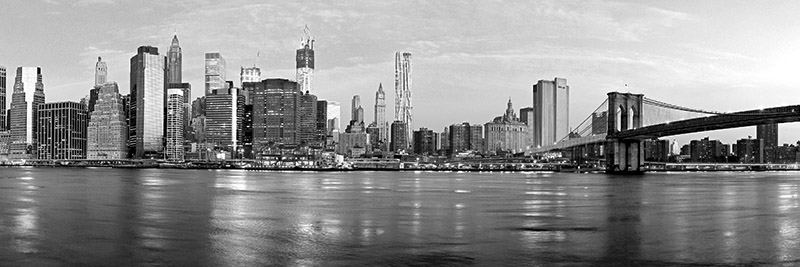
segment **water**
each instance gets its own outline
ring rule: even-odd
[[[0,266],[262,266],[271,265],[308,266],[505,265],[510,266],[795,265],[800,264],[800,173],[693,173],[649,174],[638,177],[619,177],[591,174],[387,172],[315,173],[144,169],[0,168]]]

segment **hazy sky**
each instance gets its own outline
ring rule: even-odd
[[[118,81],[122,94],[129,91],[129,60],[140,45],[157,46],[164,55],[176,29],[183,49],[183,78],[192,84],[194,97],[203,93],[203,53],[218,50],[227,60],[227,78],[239,82],[239,66],[259,65],[263,77],[295,78],[294,59],[304,25],[308,24],[315,38],[316,72],[314,88],[320,98],[342,102],[343,121],[349,120],[349,101],[354,94],[361,95],[367,121],[371,123],[375,91],[382,82],[387,93],[388,116],[393,115],[394,87],[394,51],[413,52],[413,97],[415,125],[441,131],[445,125],[461,122],[484,123],[503,113],[509,96],[517,109],[532,104],[532,84],[541,79],[566,78],[570,86],[571,124],[576,126],[612,91],[625,91],[624,84],[630,85],[628,91],[666,102],[710,110],[731,111],[800,103],[800,1],[639,1],[623,2],[601,1],[329,1],[195,1],[47,0],[4,0],[0,13],[0,63],[9,69],[8,97],[10,101],[15,66],[42,66],[47,101],[78,100],[93,86],[94,65],[99,55],[108,63],[110,81]],[[708,135],[727,142],[756,133],[754,127],[678,137],[679,142]],[[780,142],[793,142],[800,140],[800,124],[786,124],[781,126]]]

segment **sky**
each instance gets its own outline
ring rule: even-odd
[[[735,111],[796,104],[800,102],[800,1],[491,1],[252,1],[240,0],[218,1],[192,0],[159,1],[83,0],[4,0],[0,18],[0,64],[8,67],[8,102],[12,91],[14,70],[18,66],[42,66],[46,101],[77,101],[88,93],[94,82],[94,68],[98,55],[108,63],[108,80],[118,82],[121,93],[129,92],[129,61],[140,45],[156,46],[164,56],[176,32],[183,51],[183,79],[192,84],[194,97],[203,94],[204,52],[218,51],[227,59],[227,78],[239,82],[239,67],[256,65],[262,69],[262,78],[295,78],[294,58],[306,24],[315,40],[315,93],[319,98],[341,102],[343,121],[349,121],[351,96],[360,94],[367,123],[372,121],[375,92],[381,82],[387,94],[387,116],[393,116],[394,90],[394,52],[407,51],[413,54],[412,88],[414,112],[414,128],[425,127],[441,132],[446,125],[463,122],[484,123],[504,113],[509,97],[517,110],[532,105],[532,85],[541,80],[565,77],[570,87],[570,125],[576,127],[613,91],[640,93],[651,99],[704,110]],[[742,128],[670,137],[681,143],[707,136],[728,143],[755,134],[755,127]],[[794,143],[800,139],[800,124],[781,124],[780,143]]]

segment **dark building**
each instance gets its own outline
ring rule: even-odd
[[[606,111],[601,111],[603,112],[596,113],[592,113],[592,133],[593,135],[600,134],[606,134],[608,130],[607,128],[608,126],[608,112]]]
[[[50,103],[40,104],[38,108],[38,139],[38,159],[86,159],[88,118],[86,106],[76,102],[56,102]]]
[[[327,142],[327,113],[328,101],[324,100],[317,100],[317,106],[316,113],[317,111],[316,120],[316,141],[320,146],[324,146]]]
[[[670,150],[669,147],[669,140],[646,140],[642,143],[643,145],[645,161],[663,162],[667,162],[669,159]]]
[[[471,143],[470,138],[472,134],[470,124],[466,122],[463,123],[450,125],[448,131],[448,155],[453,155],[457,153],[466,151],[471,149]]]
[[[737,141],[736,146],[736,155],[738,156],[741,163],[764,163],[764,139],[749,139],[741,139]]]
[[[769,123],[767,124],[757,125],[757,129],[756,138],[764,140],[764,148],[763,146],[764,154],[764,163],[771,163],[775,162],[776,155],[775,150],[778,146],[778,123]]]
[[[394,121],[391,125],[391,136],[390,151],[397,152],[405,150],[408,148],[407,124],[401,121]]]
[[[792,145],[785,144],[781,146],[778,146],[775,150],[775,157],[772,163],[789,164],[797,163],[797,156],[798,148]]]
[[[254,150],[256,145],[279,144],[295,144],[297,128],[296,121],[297,97],[299,93],[296,82],[285,79],[267,79],[257,84],[252,95],[253,107],[253,136]]]
[[[140,159],[144,158],[153,159],[163,158],[164,146],[166,99],[166,57],[159,55],[158,48],[149,46],[142,46],[137,49],[137,54],[130,59],[130,96],[129,144],[134,145],[128,149],[134,152],[134,159]]]
[[[243,140],[243,134],[241,128],[243,119],[245,98],[238,93],[239,89],[230,87],[226,89],[214,89],[210,94],[205,96],[206,106],[206,118],[205,122],[206,136],[206,142],[211,144],[219,150],[231,152],[231,154],[236,154],[238,147],[238,140]]]
[[[375,122],[373,122],[366,128],[366,132],[369,136],[371,146],[372,150],[381,150],[381,133],[380,129]]]
[[[253,158],[252,152],[253,138],[253,127],[252,129],[253,121],[253,104],[244,104],[244,112],[242,124],[242,140],[241,144],[244,151],[243,157],[249,159]]]
[[[723,154],[723,144],[718,140],[711,140],[707,137],[700,140],[692,140],[690,143],[690,154],[692,162],[716,162],[720,161],[720,157],[727,156],[727,154]]]
[[[418,130],[413,132],[413,149],[414,153],[424,155],[434,155],[436,152],[436,144],[435,135],[433,131],[426,128],[421,128]]]
[[[318,105],[316,96],[310,93],[298,92],[297,97],[298,97],[296,114],[297,118],[297,129],[296,144],[303,145],[322,146],[318,141],[318,134],[317,115],[318,117],[317,109]]]
[[[0,131],[4,131],[7,130],[8,123],[6,121],[7,112],[6,107],[6,87],[7,71],[5,67],[0,65]]]
[[[87,105],[88,110],[90,115],[95,109],[95,105],[98,99],[98,95],[100,88],[103,85],[96,85],[94,88],[90,89],[89,98]]]

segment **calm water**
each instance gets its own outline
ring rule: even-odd
[[[705,173],[649,174],[635,178],[585,174],[385,172],[307,173],[145,169],[141,170],[101,169],[0,168],[0,265],[7,266],[130,266],[263,266],[267,265],[314,266],[404,265],[614,266],[665,265],[799,265],[800,260],[800,173]]]

